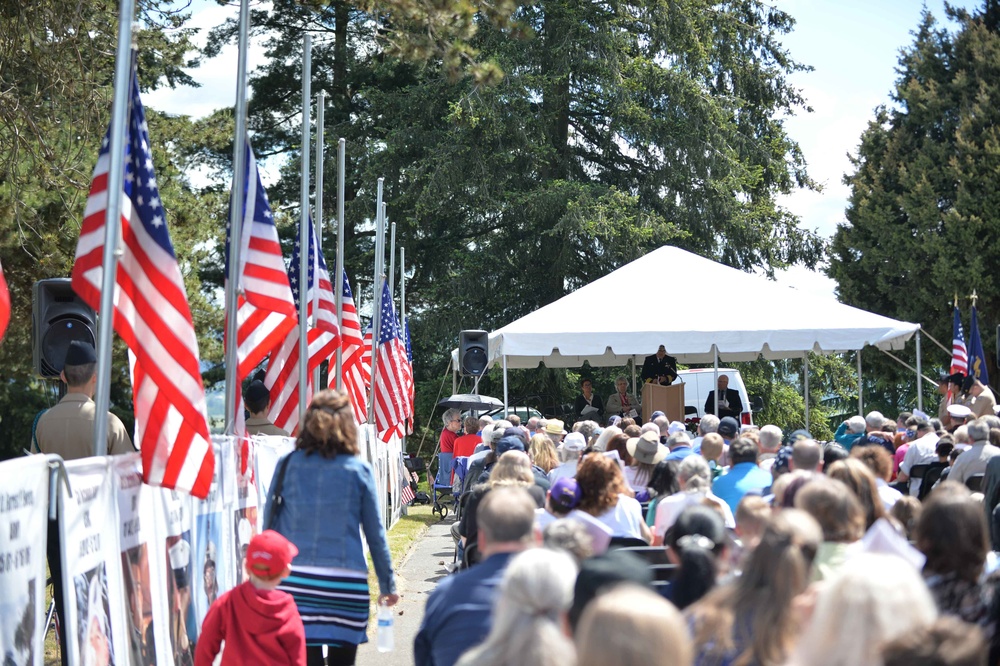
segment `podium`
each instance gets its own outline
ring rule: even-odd
[[[656,411],[663,411],[670,421],[684,422],[685,410],[684,385],[680,384],[664,386],[652,383],[646,383],[642,385],[641,400],[643,422],[649,422],[651,414]]]

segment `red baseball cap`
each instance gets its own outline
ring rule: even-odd
[[[274,578],[280,575],[290,564],[293,558],[298,555],[298,549],[281,534],[273,530],[266,530],[251,539],[247,553],[247,566],[252,573],[262,578]]]

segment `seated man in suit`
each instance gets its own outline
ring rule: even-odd
[[[728,388],[729,377],[721,373],[718,377],[719,409],[718,417],[723,418],[727,416],[731,416],[739,421],[743,408],[742,402],[738,391]],[[704,408],[704,414],[715,414],[715,399],[716,391],[711,391],[708,395]]]
[[[645,358],[642,368],[641,376],[644,383],[653,382],[662,385],[671,385],[678,376],[676,365],[676,359],[666,354],[665,345],[660,345],[656,353]]]

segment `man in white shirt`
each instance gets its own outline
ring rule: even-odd
[[[957,457],[948,476],[948,480],[964,483],[971,477],[985,474],[988,461],[993,457],[1000,455],[1000,448],[989,443],[990,428],[985,419],[977,419],[967,425],[969,435],[972,440],[972,446]]]
[[[930,422],[924,419],[919,419],[916,424],[916,430],[917,438],[911,442],[903,460],[900,465],[897,480],[901,482],[909,481],[909,494],[914,497],[918,497],[922,478],[910,478],[911,469],[916,465],[933,463],[938,461],[936,450],[939,438]]]

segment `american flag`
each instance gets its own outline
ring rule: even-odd
[[[206,416],[206,401],[200,373],[197,341],[182,278],[168,232],[153,167],[146,123],[134,67],[131,82],[131,112],[127,120],[124,183],[108,183],[110,131],[105,135],[94,172],[72,273],[72,285],[80,297],[93,308],[99,309],[102,282],[106,208],[110,187],[123,187],[121,234],[123,253],[116,268],[113,327],[126,344],[133,358],[133,397],[137,442],[141,449],[145,483],[187,491],[201,499],[208,495],[215,463]]]
[[[317,242],[314,227],[309,221],[309,235],[307,289],[307,311],[310,316],[318,303],[317,326],[307,328],[308,357],[307,370],[307,400],[311,398],[312,388],[311,373],[333,354],[340,343],[339,326],[337,325],[335,303],[328,271],[321,252],[317,250]],[[271,356],[264,382],[271,392],[271,406],[268,417],[275,425],[291,433],[297,432],[299,411],[298,397],[299,363],[299,328],[295,326]],[[288,275],[293,289],[299,289],[300,242],[296,242],[292,255]]]
[[[359,426],[367,420],[367,393],[371,383],[370,366],[370,330],[367,340],[362,336],[360,322],[350,287],[346,271],[341,271],[343,292],[342,297],[342,327],[341,356],[343,368],[343,386],[348,395],[352,405],[356,422]],[[328,386],[336,386],[336,370],[335,363],[330,363]],[[367,348],[369,361],[366,368],[361,360]]]
[[[968,366],[967,350],[964,338],[959,309],[956,305],[954,308],[953,331],[953,341],[952,358],[950,372],[952,374],[958,373],[967,374]]]
[[[387,282],[383,284],[383,288],[381,297],[377,352],[377,360],[374,372],[373,385],[375,420],[376,430],[382,441],[388,442],[393,434],[402,435],[405,420],[409,415],[409,405],[407,383],[407,372],[408,360],[399,325],[394,312]]]
[[[285,267],[278,235],[266,193],[260,178],[255,157],[248,139],[246,153],[247,160],[245,202],[239,257],[238,319],[238,382],[242,382],[287,336],[297,323],[297,311]],[[227,224],[226,253],[226,276],[230,258],[230,230]],[[256,196],[249,196],[251,186]]]
[[[402,452],[399,461],[399,470],[398,475],[400,486],[400,498],[403,505],[407,505],[415,499],[415,494],[410,484],[411,480],[411,474],[405,465]]]
[[[412,434],[413,430],[415,411],[415,388],[412,363],[413,358],[410,332],[408,322],[408,317],[404,317],[403,331],[405,335],[405,345],[407,360],[406,369],[406,377],[408,405],[407,430],[407,434]]]

